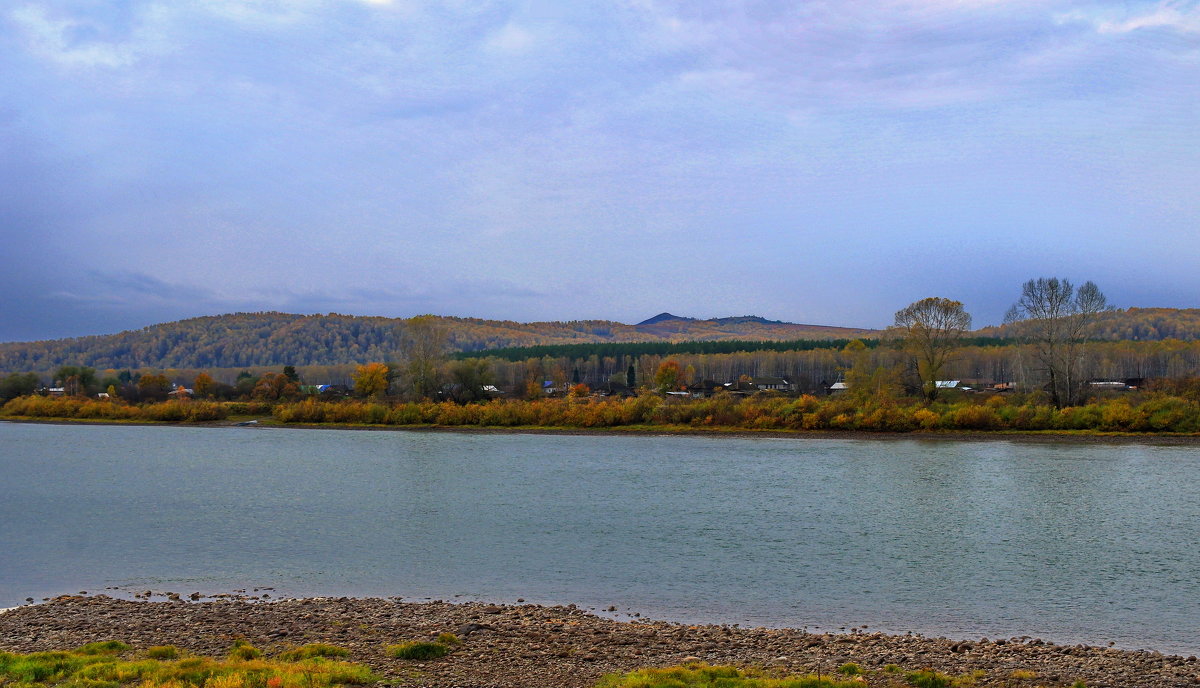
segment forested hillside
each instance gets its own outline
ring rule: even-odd
[[[62,365],[83,365],[98,369],[149,368],[230,368],[289,365],[301,366],[350,364],[393,359],[398,346],[397,329],[401,319],[342,315],[306,315],[266,312],[204,317],[163,324],[115,334],[36,342],[0,344],[0,372],[51,371]],[[839,339],[873,335],[871,330],[780,323],[753,317],[693,320],[663,314],[650,323],[635,325],[599,320],[524,323],[466,318],[438,317],[449,332],[451,347],[459,352],[506,347],[604,342],[671,342],[701,340],[764,340]]]
[[[1114,341],[1126,340],[1133,341],[1154,341],[1168,339],[1178,339],[1184,341],[1200,340],[1200,309],[1144,308],[1130,308],[1098,315],[1094,333],[1094,339]],[[986,327],[978,331],[978,335],[1006,337],[1010,335],[1010,326]]]
[[[0,373],[32,371],[45,374],[63,365],[82,365],[100,369],[226,369],[271,366],[337,366],[394,359],[398,348],[397,331],[402,319],[332,314],[308,315],[265,312],[201,317],[114,334],[37,342],[0,344]],[[684,348],[693,353],[719,353],[740,341],[794,342],[797,349],[811,348],[813,340],[839,340],[880,337],[880,331],[785,323],[751,316],[698,320],[664,313],[636,325],[600,320],[525,323],[467,318],[437,317],[447,329],[452,350],[463,352],[498,349],[505,358],[518,359],[530,356],[574,357],[631,355],[638,352],[619,350],[563,351],[559,350],[513,351],[513,347],[633,343],[723,342],[715,350],[691,344]],[[1113,341],[1200,340],[1200,309],[1132,308],[1101,315],[1094,338]],[[982,337],[1007,337],[1008,327],[986,327],[973,334]],[[665,350],[645,353],[675,354],[684,350]]]

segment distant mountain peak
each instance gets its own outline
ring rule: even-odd
[[[677,316],[668,312],[664,312],[636,324],[636,326],[651,325],[669,321],[673,321],[692,322],[697,320],[694,318]]]

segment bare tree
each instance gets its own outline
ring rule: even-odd
[[[1086,282],[1076,290],[1068,280],[1055,278],[1040,278],[1024,283],[1020,298],[1008,311],[1005,321],[1021,341],[1029,346],[1041,372],[1045,375],[1052,401],[1056,407],[1073,405],[1079,398],[1081,389],[1082,345],[1093,332],[1098,315],[1113,310],[1105,296],[1092,281]]]
[[[448,347],[449,335],[443,323],[436,316],[426,315],[407,319],[399,326],[400,354],[403,363],[404,381],[412,398],[416,399],[431,398],[436,394],[441,382],[442,366],[445,360]]]
[[[901,337],[905,348],[910,356],[917,375],[921,382],[922,392],[927,401],[934,401],[938,394],[937,382],[947,364],[951,361],[964,333],[970,329],[972,320],[961,302],[939,297],[929,297],[916,302],[895,313],[893,333]]]

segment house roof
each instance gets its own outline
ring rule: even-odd
[[[789,383],[787,379],[779,377],[765,376],[761,377],[752,377],[752,383],[759,385],[788,385]]]

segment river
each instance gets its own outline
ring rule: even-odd
[[[1200,651],[1200,488],[1200,447],[934,440],[865,440],[380,432],[328,430],[0,424],[0,608],[63,593],[145,590],[210,593],[270,586],[274,595],[338,595],[559,603],[681,621],[836,629],[854,627],[970,638],[1020,636],[1191,654]]]

